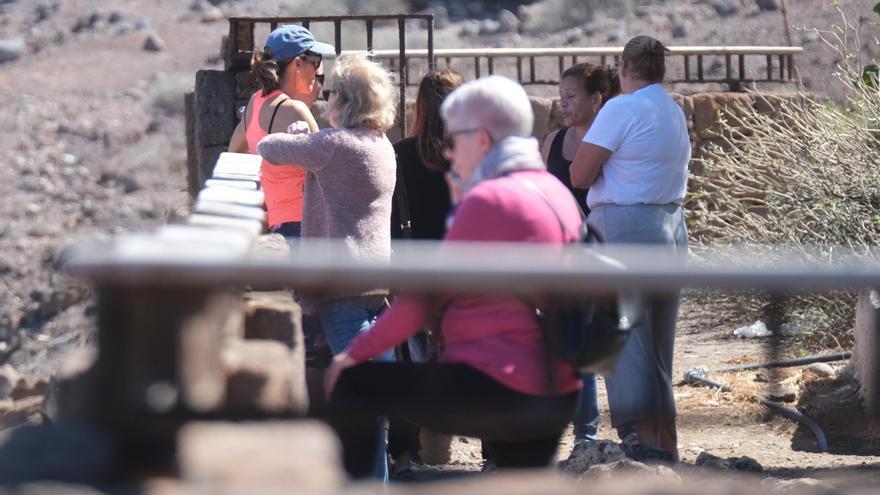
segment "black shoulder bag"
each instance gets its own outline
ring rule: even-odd
[[[549,350],[571,364],[581,373],[601,373],[609,371],[616,363],[619,355],[628,340],[631,330],[640,320],[643,313],[641,299],[637,294],[619,293],[613,296],[590,298],[562,298],[545,301],[541,308],[535,308]],[[582,247],[583,255],[602,258],[595,250],[602,240],[596,231],[590,227],[581,211],[582,223],[579,230],[579,237],[573,241]],[[541,198],[553,212],[565,237],[568,233],[562,219],[550,201],[534,183],[521,177],[517,177]]]

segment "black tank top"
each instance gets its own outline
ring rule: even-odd
[[[563,154],[563,146],[564,140],[569,128],[565,127],[559,130],[552,143],[548,158],[547,168],[549,172],[560,180],[571,192],[584,213],[588,215],[589,211],[586,205],[586,196],[588,189],[582,189],[573,187],[571,182],[569,168],[573,161],[564,159]]]

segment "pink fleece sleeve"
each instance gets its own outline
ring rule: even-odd
[[[336,148],[331,141],[327,132],[318,132],[309,134],[298,134],[294,135],[282,133],[269,134],[257,144],[257,152],[269,163],[273,165],[287,165],[294,164],[299,167],[308,170],[319,170],[325,167],[330,161]]]
[[[422,300],[416,297],[403,295],[396,298],[394,302],[374,324],[370,330],[362,334],[352,342],[346,352],[358,363],[366,361],[377,356],[399,344],[422,329],[428,321],[428,305]]]

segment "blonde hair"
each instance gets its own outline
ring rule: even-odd
[[[372,62],[361,56],[346,56],[338,58],[331,72],[332,82],[336,97],[327,107],[327,116],[332,115],[336,117],[336,125],[346,128],[369,127],[383,132],[392,127],[396,116],[396,91],[391,75],[379,64]]]

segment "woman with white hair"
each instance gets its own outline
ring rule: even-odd
[[[378,416],[387,415],[403,418],[434,431],[482,438],[498,468],[545,466],[554,455],[559,437],[573,415],[581,383],[570,364],[546,354],[534,309],[516,297],[485,294],[426,299],[418,295],[401,295],[373,326],[333,360],[325,380],[332,407],[345,416],[331,422],[343,439],[345,466],[354,477],[368,476],[372,462],[373,425]],[[563,184],[545,170],[537,140],[531,137],[533,115],[529,99],[520,85],[498,75],[465,83],[450,94],[441,105],[447,136],[445,153],[451,162],[450,176],[457,208],[443,242],[480,241],[533,242],[560,245],[577,238],[581,219],[576,203]],[[440,333],[444,345],[437,363],[401,363],[369,362],[423,328],[438,307],[445,307]]]

